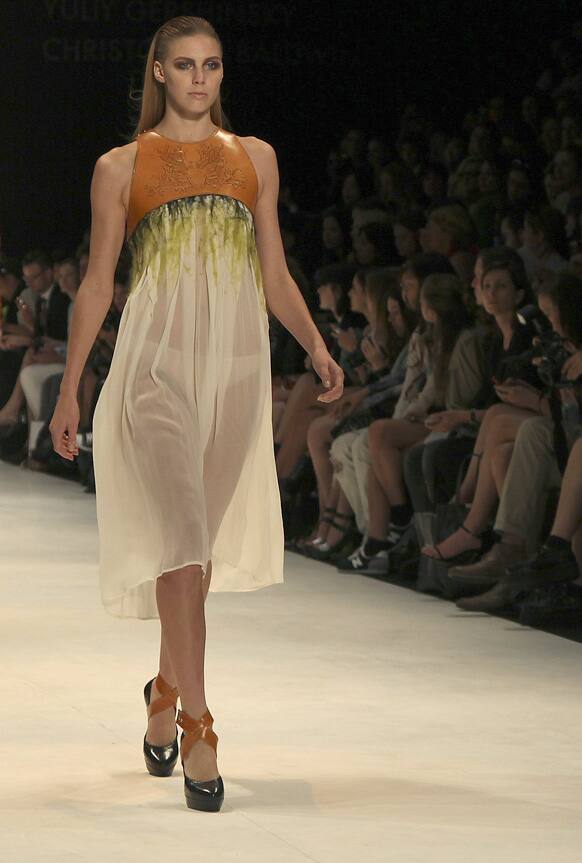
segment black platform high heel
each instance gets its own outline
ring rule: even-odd
[[[154,776],[166,777],[171,776],[178,758],[178,749],[177,732],[175,739],[167,745],[153,745],[146,740],[147,731],[143,741],[143,752],[147,769],[150,774]],[[147,708],[148,718],[172,706],[175,713],[178,694],[177,687],[172,688],[158,672],[157,677],[149,681],[144,688],[144,698]],[[158,691],[162,694],[150,704],[152,686],[155,680]]]
[[[217,752],[218,737],[212,729],[213,718],[208,709],[198,720],[193,718],[183,710],[178,710],[177,723],[183,730],[180,741],[180,754],[184,777],[184,789],[186,801],[188,808],[203,811],[220,811],[224,798],[224,788],[223,781],[220,775],[214,779],[202,781],[189,778],[185,773],[184,762],[191,748],[197,740],[203,739]]]

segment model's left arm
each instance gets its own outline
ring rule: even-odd
[[[253,151],[257,165],[259,184],[258,197],[254,216],[257,246],[266,301],[270,311],[297,340],[310,356],[313,367],[328,391],[318,397],[319,401],[330,402],[342,396],[344,375],[341,368],[332,358],[310,314],[301,292],[289,272],[286,261],[279,227],[277,206],[279,190],[279,175],[276,154],[273,148],[267,142],[256,139]]]

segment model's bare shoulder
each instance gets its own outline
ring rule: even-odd
[[[128,144],[113,148],[99,156],[95,165],[95,179],[107,186],[111,193],[121,200],[127,212],[130,186],[137,150],[137,142],[133,141]]]
[[[276,153],[272,145],[265,141],[253,136],[239,137],[240,144],[244,147],[252,161],[258,178],[259,188],[258,192],[260,197],[262,191],[265,186],[271,183],[278,184],[278,170]]]

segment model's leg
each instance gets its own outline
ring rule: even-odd
[[[154,715],[148,721],[146,740],[154,745],[166,745],[174,739],[176,731],[174,711],[169,708]],[[162,677],[172,687],[177,687],[176,677],[164,635],[163,627],[160,631],[160,645],[159,670]],[[212,562],[208,561],[207,571],[202,583],[204,601],[206,601],[209,588],[212,570]],[[151,703],[161,695],[158,690],[154,679],[151,694]]]
[[[204,683],[204,662],[206,631],[204,609],[205,599],[202,569],[197,564],[166,572],[156,579],[156,596],[164,640],[178,687],[182,709],[196,720],[207,710]],[[209,780],[218,777],[216,755],[213,748],[203,740],[198,740],[193,746],[184,764],[186,775],[195,780]]]

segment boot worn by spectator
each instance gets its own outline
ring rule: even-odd
[[[513,605],[522,594],[554,584],[575,580],[579,574],[577,562],[567,542],[551,544],[551,537],[536,556],[522,563],[509,566],[495,586],[481,596],[464,598],[457,601],[456,606],[464,610],[483,612],[494,612]]]
[[[523,591],[514,587],[503,578],[486,592],[478,596],[466,597],[456,600],[456,606],[463,610],[475,612],[495,612],[512,606]]]
[[[578,565],[569,543],[564,540],[560,541],[551,536],[542,547],[537,555],[526,561],[508,567],[503,579],[516,588],[528,590],[547,586],[552,583],[574,581],[579,575]]]
[[[506,567],[522,562],[526,556],[525,551],[522,545],[506,543],[502,541],[494,544],[488,552],[477,562],[461,566],[456,566],[449,568],[448,573],[449,577],[467,582],[484,582],[497,583],[504,574]]]
[[[582,586],[567,582],[553,583],[548,586],[537,588],[527,595],[519,604],[520,608],[519,623],[524,626],[541,626],[551,623],[573,623],[578,624],[582,619]]]

